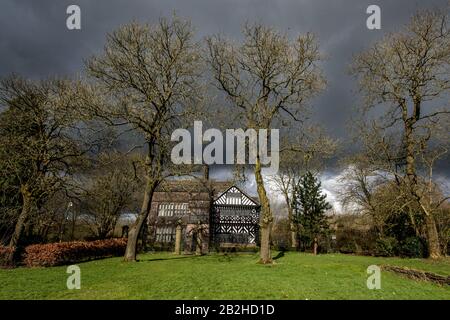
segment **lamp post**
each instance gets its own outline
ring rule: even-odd
[[[63,221],[60,232],[59,238],[59,242],[62,242],[62,238],[64,233],[65,228],[66,220],[68,220],[68,218],[67,214],[69,210],[73,205],[73,204],[70,200],[67,205],[66,209],[64,213]]]
[[[76,222],[76,217],[74,209],[71,213],[72,220],[71,237],[71,241],[75,240],[74,239],[75,226]],[[69,202],[69,208],[73,206],[73,203],[71,202]]]

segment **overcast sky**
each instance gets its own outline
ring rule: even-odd
[[[328,57],[323,67],[328,83],[327,89],[314,103],[314,116],[328,131],[332,136],[348,141],[349,134],[347,125],[352,109],[356,104],[354,83],[346,73],[353,54],[359,52],[390,31],[398,30],[418,9],[440,7],[445,7],[447,0],[430,0],[426,1],[408,0],[386,1],[364,0],[220,0],[163,0],[159,1],[147,0],[38,0],[2,0],[0,4],[0,76],[2,77],[12,72],[35,78],[57,75],[65,75],[72,76],[82,71],[84,59],[98,52],[103,48],[106,33],[116,29],[119,25],[135,20],[154,23],[161,16],[170,16],[174,11],[180,16],[191,20],[199,37],[220,32],[230,37],[239,37],[241,27],[246,21],[259,22],[276,27],[293,35],[310,31],[316,34],[319,40],[321,50]],[[78,4],[81,9],[81,30],[70,31],[66,27],[66,8],[71,4]],[[370,30],[366,28],[366,8],[373,3],[381,7],[381,30]],[[331,167],[325,181],[334,181]],[[448,175],[446,164],[441,171],[441,175]]]

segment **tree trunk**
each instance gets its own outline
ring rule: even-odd
[[[273,218],[268,197],[267,196],[262,177],[261,170],[261,165],[259,155],[258,155],[256,160],[255,171],[255,178],[257,185],[257,190],[258,194],[261,204],[261,213],[260,226],[261,230],[260,253],[260,263],[264,264],[268,264],[272,263],[272,260],[270,248],[270,238],[272,226]]]
[[[9,248],[13,249],[8,255],[6,261],[7,265],[14,266],[18,262],[20,253],[21,252],[20,248],[23,236],[25,224],[30,215],[32,206],[31,195],[27,187],[22,187],[21,190],[23,200],[23,204],[21,212],[16,223],[15,228],[10,240],[9,244]]]
[[[415,164],[415,152],[414,147],[415,143],[413,135],[413,123],[407,121],[405,128],[405,132],[406,154],[406,170],[407,180],[412,192],[415,196],[415,188],[417,184],[417,180]]]
[[[441,253],[439,240],[439,236],[437,230],[436,223],[433,216],[431,214],[427,214],[425,217],[425,224],[428,243],[428,249],[429,257],[432,259],[437,259],[441,257]]]
[[[272,263],[272,260],[270,246],[270,235],[272,226],[272,222],[261,227],[261,231],[260,252],[260,258],[259,262],[263,264],[268,264]]]
[[[296,231],[292,231],[293,227],[290,228],[292,228],[290,232],[291,236],[291,247],[294,248],[298,248],[297,235]]]
[[[60,243],[62,242],[65,229],[65,221],[66,217],[64,213],[63,219],[59,225],[58,227],[59,231],[58,229],[59,244]]]
[[[136,257],[138,238],[143,226],[144,226],[150,211],[150,207],[153,194],[157,184],[153,179],[147,177],[147,180],[142,207],[140,212],[135,222],[129,230],[128,234],[128,238],[127,245],[124,257],[124,261],[136,261]]]
[[[295,226],[293,214],[293,209],[291,204],[289,204],[287,205],[288,213],[288,217],[290,224],[290,239],[291,247],[293,248],[297,248],[297,235],[295,230]],[[287,199],[287,202],[289,202],[289,199]]]
[[[202,250],[203,244],[202,234],[202,230],[199,229],[197,232],[196,243],[196,254],[197,256],[201,256],[203,252]]]
[[[71,241],[74,241],[75,239],[75,232],[76,220],[76,216],[74,210],[72,213],[72,220],[71,237]]]
[[[318,247],[318,241],[317,237],[314,237],[313,246],[313,254],[316,255],[317,255]]]
[[[42,229],[42,230],[40,234],[41,238],[45,241],[47,241],[49,231],[50,227],[49,225],[45,225]]]
[[[409,191],[422,209],[422,213],[424,214],[426,233],[427,238],[428,252],[430,258],[435,259],[441,257],[439,238],[435,221],[432,214],[423,203],[424,201],[423,197],[417,192],[417,187],[418,183],[415,164],[415,152],[414,148],[415,142],[413,134],[413,121],[407,121],[405,125],[406,157],[406,172]]]

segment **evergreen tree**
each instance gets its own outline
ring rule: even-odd
[[[295,218],[295,222],[297,223],[301,242],[304,246],[312,246],[314,254],[317,254],[318,242],[319,237],[328,234],[329,227],[325,213],[331,206],[326,200],[326,195],[321,192],[321,183],[316,176],[309,172],[303,175],[293,190],[293,202]]]

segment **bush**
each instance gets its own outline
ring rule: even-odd
[[[397,254],[398,250],[398,240],[392,237],[387,237],[385,238],[381,238],[376,240],[375,248],[374,252],[376,256],[389,257],[394,256]]]
[[[405,257],[412,257],[419,258],[424,257],[426,252],[426,248],[420,238],[416,237],[407,237],[401,244],[399,248],[399,255]]]
[[[5,247],[0,245],[0,266],[7,266],[8,264],[7,258],[9,254],[13,251],[14,251],[14,249],[9,247]]]
[[[354,228],[347,227],[337,230],[336,235],[335,249],[339,252],[347,254],[352,253],[354,254],[365,255],[371,254],[374,250],[375,236],[372,230],[359,230]]]
[[[44,267],[61,265],[80,262],[100,258],[123,255],[126,247],[127,239],[123,238],[115,239],[100,240],[89,242],[80,242],[82,241],[31,245],[25,248],[25,257],[24,262],[27,267]]]
[[[350,243],[341,245],[339,248],[339,252],[341,253],[348,254],[352,254],[356,252],[356,246],[354,242],[352,242]]]

